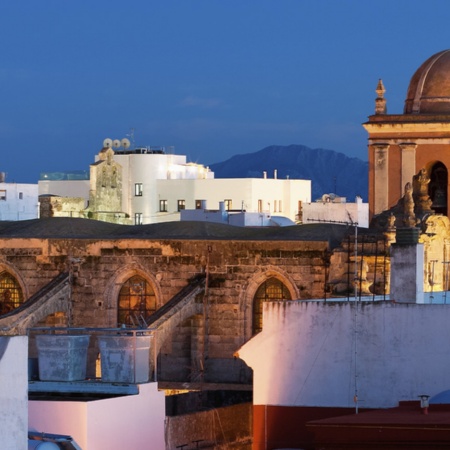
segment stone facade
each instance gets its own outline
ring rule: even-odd
[[[266,279],[276,278],[286,286],[292,299],[324,298],[326,263],[329,248],[328,241],[276,240],[203,239],[117,238],[0,238],[0,269],[14,275],[27,299],[46,286],[62,273],[68,272],[72,281],[69,297],[69,307],[60,307],[67,324],[76,327],[116,327],[118,323],[118,296],[123,283],[136,274],[150,282],[156,296],[157,309],[165,304],[185,287],[193,277],[203,274],[207,276],[207,288],[193,300],[201,306],[194,314],[173,324],[164,342],[160,343],[159,372],[163,379],[244,383],[250,381],[251,375],[243,363],[233,357],[234,352],[252,336],[253,302],[256,291]],[[28,319],[28,327],[50,323],[37,316],[34,321]],[[63,220],[75,224],[81,219],[49,219],[53,221]],[[0,325],[9,319],[3,318]]]

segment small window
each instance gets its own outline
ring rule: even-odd
[[[185,209],[185,200],[178,200],[177,205],[178,211],[180,211]]]
[[[225,199],[225,209],[228,211],[232,209],[232,200],[230,199]]]
[[[281,212],[283,211],[282,206],[282,200],[279,200],[278,203],[278,211]]]
[[[195,200],[195,209],[202,209],[202,200]]]
[[[23,198],[23,192],[19,192],[19,196],[18,196],[21,201]]]
[[[143,184],[141,183],[135,183],[135,196],[142,196],[143,192]]]
[[[262,201],[260,198],[258,201],[258,212],[261,213],[263,208],[262,207]]]
[[[135,225],[139,225],[143,224],[143,214],[141,213],[135,213]]]
[[[274,212],[277,212],[277,200],[274,200]]]
[[[167,212],[168,210],[168,201],[166,200],[160,200],[160,204],[159,209],[160,212]]]
[[[0,201],[6,201],[6,192],[8,191],[4,190],[0,190]]]

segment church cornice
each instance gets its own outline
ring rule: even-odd
[[[424,120],[426,117],[422,116],[423,120],[418,120],[418,116],[415,117],[416,120],[405,120],[405,115],[399,115],[397,116],[382,116],[385,120],[372,120],[372,118],[377,118],[381,116],[371,116],[370,121],[363,124],[363,126],[370,135],[384,135],[386,136],[400,133],[404,136],[410,135],[413,136],[419,136],[423,133],[428,135],[431,137],[437,137],[450,136],[450,116],[445,116],[445,120]]]

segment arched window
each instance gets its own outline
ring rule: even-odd
[[[272,301],[291,300],[291,296],[289,291],[285,285],[281,281],[276,278],[269,278],[259,286],[253,301],[253,334],[259,333],[262,329],[262,314],[263,302]]]
[[[429,188],[428,188],[430,197],[433,202],[431,208],[438,214],[447,215],[447,197],[448,173],[446,167],[441,162],[437,162],[432,168],[431,170]]]
[[[15,309],[20,306],[23,302],[23,294],[20,286],[17,281],[12,275],[7,272],[2,272],[0,275],[0,315],[5,314]]]
[[[127,280],[123,285],[119,293],[118,321],[119,327],[123,324],[131,326],[136,326],[143,323],[156,309],[156,298],[155,293],[151,285],[143,277],[136,275]]]

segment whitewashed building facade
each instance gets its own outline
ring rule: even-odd
[[[0,221],[13,221],[35,219],[39,217],[38,190],[38,184],[12,183],[0,182]]]

